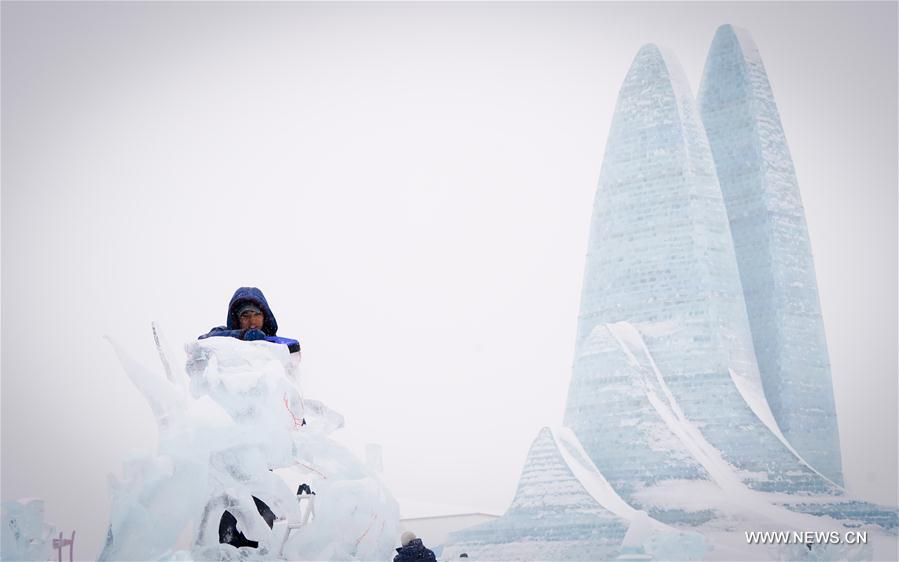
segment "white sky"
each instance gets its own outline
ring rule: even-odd
[[[576,318],[592,200],[618,89],[639,46],[652,41],[675,50],[695,91],[715,27],[727,22],[750,29],[765,60],[797,170],[816,260],[849,490],[880,503],[897,504],[897,312],[896,4],[774,3],[550,4],[2,3],[2,498],[44,497],[48,522],[79,533],[78,556],[93,557],[99,551],[109,512],[105,474],[118,471],[129,450],[154,447],[156,431],[149,410],[101,336],[112,334],[148,366],[158,368],[148,323],[158,319],[171,342],[186,341],[222,322],[233,289],[251,284],[263,289],[281,324],[280,334],[303,341],[305,392],[345,414],[345,442],[383,444],[387,480],[400,500],[453,504],[501,513],[511,500],[528,446],[542,426],[561,424],[573,353]]]

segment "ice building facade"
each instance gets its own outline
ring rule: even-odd
[[[698,97],[702,119],[709,140],[728,215],[758,364],[769,405],[784,435],[798,452],[832,481],[842,484],[842,470],[831,374],[810,243],[796,176],[772,90],[759,51],[748,32],[726,24],[718,29],[708,55]]]
[[[727,39],[737,33],[727,25],[715,37],[703,83],[702,113],[674,56],[651,44],[640,49],[621,87],[609,135],[593,209],[579,315],[573,369],[563,421],[570,448],[582,450],[590,463],[546,463],[549,458],[569,460],[543,430],[531,448],[513,504],[501,519],[454,533],[444,552],[455,553],[459,545],[476,558],[500,560],[543,559],[610,559],[635,553],[612,548],[623,523],[633,527],[636,513],[648,514],[654,527],[644,545],[672,544],[661,559],[877,559],[896,549],[897,510],[854,500],[843,489],[830,379],[807,233],[789,156],[757,50],[742,51]],[[814,529],[863,528],[884,537],[879,554],[870,548],[782,548],[747,544],[740,528]],[[598,514],[597,506],[621,520],[616,526],[605,522],[603,534],[595,537],[581,527],[586,513]],[[672,535],[670,530],[698,532],[709,544],[700,546],[690,537]],[[610,493],[591,493],[591,481],[607,483]],[[708,136],[703,119],[714,119],[715,136]]]

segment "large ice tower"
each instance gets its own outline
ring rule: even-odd
[[[669,398],[670,406],[679,409],[685,420],[702,428],[703,437],[736,469],[747,487],[767,491],[835,492],[837,488],[802,461],[764,420],[769,416],[763,400],[748,400],[745,395],[762,393],[727,216],[709,145],[685,77],[673,56],[650,44],[639,51],[620,90],[608,140],[594,206],[578,322],[576,354],[563,424],[573,430],[599,469],[626,499],[665,521],[676,522],[704,517],[701,513],[661,512],[641,502],[643,491],[671,480],[706,478],[708,472],[666,423],[647,390]],[[657,370],[650,388],[637,376],[615,330],[609,333],[608,325],[627,321],[647,348],[645,368]]]
[[[713,155],[729,219],[757,360],[767,400],[783,434],[804,458],[834,482],[842,483],[840,446],[831,375],[810,244],[795,172],[767,74],[755,43],[747,31],[726,24],[717,30],[707,58],[699,94],[699,106]]]
[[[443,553],[495,560],[648,560],[895,560],[899,510],[856,500],[843,490],[830,377],[807,234],[791,164],[764,72],[752,42],[727,26],[717,33],[703,84],[703,108],[715,125],[705,125],[677,60],[652,44],[640,49],[622,84],[612,121],[594,203],[578,321],[574,364],[562,428],[541,431],[531,448],[512,505],[500,519],[453,533]],[[870,532],[870,544],[748,544],[744,532],[755,528],[795,532],[820,529]]]

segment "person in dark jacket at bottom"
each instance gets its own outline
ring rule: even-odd
[[[229,303],[226,321],[226,325],[212,328],[208,333],[202,335],[197,339],[203,339],[211,337],[230,337],[246,341],[265,340],[274,343],[287,345],[291,353],[300,353],[300,345],[298,341],[277,336],[278,326],[276,319],[261,290],[255,287],[241,287],[236,290]]]
[[[299,341],[277,336],[278,324],[261,290],[255,287],[241,287],[236,290],[229,303],[226,325],[213,328],[207,334],[201,335],[198,339],[213,337],[231,337],[246,341],[265,340],[274,343],[287,345],[291,353],[300,353]],[[244,547],[258,548],[258,542],[249,540],[237,527],[237,519],[227,510],[222,513],[219,528],[219,542],[239,548]],[[253,496],[257,511],[271,529],[276,517],[268,505],[257,497]]]
[[[401,536],[401,541],[402,547],[397,549],[398,554],[394,557],[393,562],[416,562],[420,561],[427,562],[436,562],[436,558],[433,552],[424,546],[421,539],[417,538],[415,534],[410,531],[406,531]]]

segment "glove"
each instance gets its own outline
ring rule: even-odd
[[[258,329],[250,329],[245,332],[242,339],[246,341],[253,341],[262,340],[266,338],[266,334],[262,331]]]

